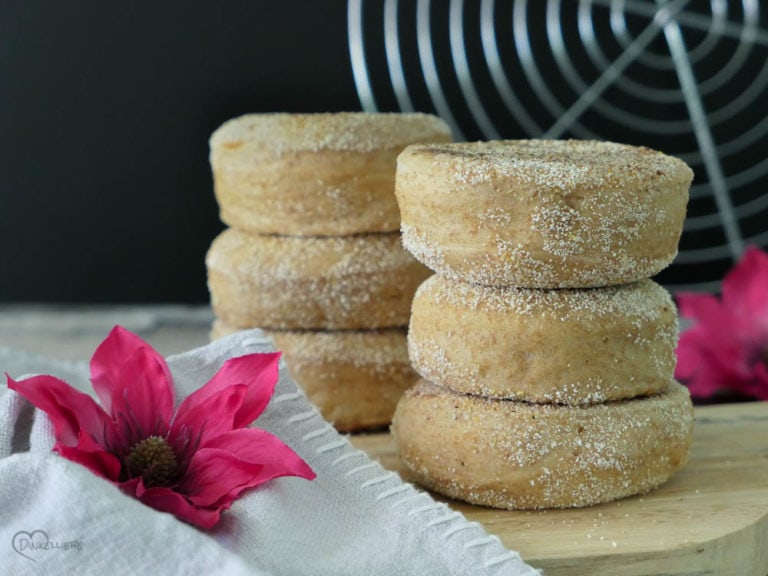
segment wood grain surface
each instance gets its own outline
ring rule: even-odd
[[[768,572],[768,402],[697,407],[692,449],[688,465],[667,483],[651,493],[601,505],[580,509],[532,511],[506,511],[474,506],[437,497],[498,536],[507,547],[518,551],[528,563],[544,570],[545,576],[614,575],[640,576],[703,575],[765,576]],[[352,435],[351,441],[388,469],[396,470],[408,481],[407,473],[401,469],[391,437],[387,433]]]

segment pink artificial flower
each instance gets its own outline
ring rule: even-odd
[[[54,448],[61,456],[83,465],[147,505],[202,528],[212,528],[241,493],[276,477],[293,475],[313,480],[315,473],[297,454],[274,435],[257,428],[247,428],[266,408],[277,382],[279,353],[251,354],[228,360],[206,385],[191,394],[174,410],[173,379],[165,360],[142,339],[117,325],[95,351],[90,364],[92,384],[101,404],[61,380],[49,375],[34,376],[18,382],[8,377],[8,385],[48,415],[54,426],[56,442]]]
[[[748,247],[739,262],[723,279],[721,298],[708,294],[682,293],[677,296],[680,315],[694,321],[693,325],[682,333],[677,349],[678,360],[675,374],[676,378],[688,386],[694,398],[705,399],[726,392],[753,399],[768,400],[768,254],[755,247]]]

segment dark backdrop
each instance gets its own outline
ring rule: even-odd
[[[728,27],[721,30],[714,6],[707,1],[686,3],[678,17],[686,58],[676,58],[661,31],[615,78],[596,91],[607,70],[595,57],[596,50],[614,68],[656,21],[653,0],[624,5],[625,36],[617,35],[613,4],[591,3],[587,21],[575,2],[497,0],[493,3],[401,0],[136,0],[129,2],[94,0],[1,0],[0,9],[0,302],[167,302],[200,303],[208,301],[204,258],[211,241],[221,230],[208,161],[208,137],[223,121],[248,112],[308,112],[354,110],[416,110],[440,114],[453,127],[457,139],[544,137],[598,138],[645,145],[685,159],[696,172],[679,257],[655,279],[668,287],[715,290],[744,244],[768,245],[768,118],[764,104],[768,95],[768,11],[755,12],[736,0],[728,2]],[[721,170],[732,207],[719,204],[710,181],[714,168]],[[718,159],[702,156],[701,129],[711,136]],[[695,90],[681,91],[681,74],[686,68],[698,83]],[[579,112],[569,113],[590,90],[600,96]],[[723,225],[729,213],[738,224],[738,238]],[[697,102],[706,117],[694,122],[690,113]],[[514,95],[503,95],[500,71]],[[495,41],[496,58],[489,59],[488,39]],[[493,5],[490,27],[483,9]]]
[[[208,161],[208,137],[224,120],[248,112],[279,111],[300,112],[360,109],[350,68],[346,30],[346,2],[303,0],[220,0],[205,2],[178,0],[119,2],[88,0],[4,0],[0,6],[0,285],[0,302],[207,302],[204,255],[212,239],[221,230]]]

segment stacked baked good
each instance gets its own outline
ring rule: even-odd
[[[408,146],[398,158],[396,185],[404,246],[436,273],[420,286],[413,300],[408,340],[411,361],[422,379],[401,397],[391,427],[400,458],[413,480],[439,493],[475,504],[518,509],[585,506],[648,491],[664,482],[686,462],[692,428],[692,405],[686,389],[673,380],[677,326],[676,308],[668,292],[650,279],[676,257],[693,172],[681,161],[650,149],[606,142],[532,140]]]
[[[250,114],[225,122],[210,138],[210,158],[220,215],[227,228],[213,241],[206,258],[211,304],[216,317],[211,335],[214,339],[237,330],[259,327],[268,332],[282,351],[288,368],[308,397],[339,430],[349,431],[388,425],[400,394],[417,379],[408,359],[406,333],[413,293],[430,272],[401,246],[399,210],[394,195],[395,158],[407,144],[450,141],[449,127],[435,116],[419,114],[328,113],[324,114]]]

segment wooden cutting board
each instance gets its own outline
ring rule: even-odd
[[[686,467],[666,484],[649,494],[582,509],[531,511],[504,511],[474,506],[437,497],[498,536],[507,547],[518,551],[530,565],[543,569],[546,576],[611,575],[641,576],[704,575],[765,576],[768,572],[768,402],[697,407],[691,458]],[[353,443],[389,469],[398,471],[407,480],[407,474],[400,467],[393,442],[387,433],[351,436]]]

